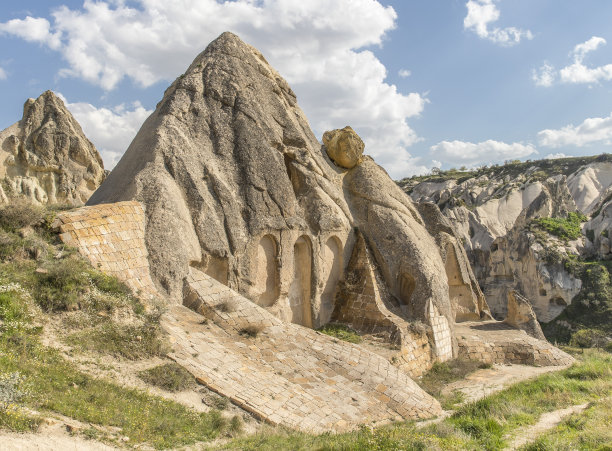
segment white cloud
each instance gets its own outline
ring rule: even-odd
[[[0,68],[0,80],[6,80],[7,78],[7,74],[5,70],[1,67]]]
[[[513,27],[489,29],[489,26],[500,18],[500,12],[493,0],[469,0],[466,5],[468,11],[467,15],[464,19],[464,28],[472,31],[482,38],[504,46],[511,46],[519,43],[522,38],[533,39],[533,34],[528,30],[523,30]]]
[[[29,42],[35,42],[48,45],[52,49],[57,50],[60,46],[60,33],[51,33],[50,29],[51,27],[49,21],[43,18],[35,18],[28,16],[24,19],[14,19],[4,23],[0,23],[0,33],[10,34],[21,38]]]
[[[536,85],[550,87],[558,76],[560,82],[574,84],[595,84],[604,81],[612,80],[612,64],[609,64],[591,68],[584,64],[584,60],[589,53],[595,51],[601,46],[606,44],[605,38],[593,36],[588,40],[583,43],[576,45],[570,55],[573,59],[573,63],[561,69],[557,73],[551,65],[545,63],[538,71],[534,70],[532,74],[532,78]]]
[[[430,150],[432,155],[450,165],[464,165],[472,167],[485,163],[498,162],[510,159],[517,159],[526,157],[533,154],[537,154],[537,150],[530,144],[513,143],[509,144],[502,142],[491,140],[478,143],[474,143],[454,140],[456,141],[443,141],[431,147]]]
[[[66,106],[80,124],[85,134],[97,148],[103,158],[105,169],[112,169],[119,160],[129,145],[144,121],[153,111],[146,110],[138,101],[128,107],[122,104],[111,109],[102,107],[98,108],[88,103],[81,102],[69,103],[61,93],[57,94],[63,100]]]
[[[571,146],[582,147],[594,143],[602,143],[608,145],[612,145],[612,112],[610,116],[602,118],[586,118],[578,127],[571,124],[559,129],[549,129],[543,130],[538,133],[539,144],[545,147],[556,148],[564,146]]]
[[[534,70],[532,72],[532,79],[538,87],[539,86],[548,87],[552,86],[555,80],[556,76],[555,70],[553,66],[545,62],[538,71]]]
[[[406,69],[400,69],[398,72],[399,77],[404,78],[410,77],[412,73],[411,72],[410,70]]]
[[[566,158],[569,156],[563,153],[556,153],[552,154],[553,153],[546,155],[545,159],[557,159]]]
[[[144,88],[160,81],[166,82],[177,77],[206,45],[224,31],[233,31],[247,42],[257,47],[290,83],[318,135],[326,129],[339,127],[349,124],[359,132],[366,143],[366,151],[374,156],[380,163],[400,161],[399,165],[387,165],[395,176],[415,162],[405,148],[417,140],[417,136],[405,120],[421,113],[426,102],[425,96],[417,93],[405,94],[398,92],[395,86],[385,82],[386,69],[373,53],[362,48],[373,45],[381,45],[385,34],[395,27],[396,12],[374,0],[338,0],[331,2],[324,0],[231,0],[136,0],[129,2],[118,0],[95,1],[85,0],[82,8],[72,9],[65,6],[52,12],[52,25],[45,19],[26,18],[21,22],[11,21],[0,25],[0,30],[28,39],[14,24],[35,23],[39,31],[35,42],[47,42],[49,46],[58,50],[68,65],[60,75],[80,78],[108,90],[114,89],[122,80],[129,79]],[[58,47],[53,41],[59,39]]]

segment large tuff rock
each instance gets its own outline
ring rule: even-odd
[[[372,250],[389,302],[396,306],[393,314],[428,325],[436,340],[434,358],[452,358],[451,334],[455,319],[444,262],[435,238],[428,231],[428,226],[410,200],[375,162],[367,157],[351,169],[336,167],[312,132],[291,88],[258,51],[230,33],[224,33],[196,58],[188,70],[169,87],[154,113],[148,118],[120,162],[88,203],[92,204],[138,199],[147,209],[146,241],[154,281],[174,300],[180,302],[190,266],[212,276],[284,320],[315,328],[329,321],[334,310],[336,289],[352,254],[357,231],[361,232]],[[477,317],[484,301],[470,290],[471,301],[466,301]],[[455,253],[463,268],[470,268],[461,253]],[[471,276],[465,275],[468,288]]]
[[[56,203],[76,205],[83,205],[104,180],[105,174],[102,159],[94,146],[85,136],[80,126],[65,106],[62,100],[49,90],[36,99],[28,99],[24,106],[23,117],[19,122],[0,132],[0,177],[3,181],[0,191],[0,202],[8,202],[11,197],[25,197],[34,203],[49,204]]]
[[[501,320],[506,316],[508,294],[515,290],[523,294],[532,304],[539,321],[548,322],[557,317],[581,290],[582,281],[566,269],[563,260],[567,255],[605,259],[611,258],[609,232],[612,228],[610,208],[612,196],[612,160],[607,154],[598,157],[578,158],[563,160],[545,160],[482,170],[458,179],[435,176],[428,180],[411,183],[409,179],[399,182],[417,204],[431,202],[437,204],[461,240],[493,314]],[[582,226],[583,234],[578,240],[566,242],[536,230],[532,226],[534,219],[550,217],[564,217],[571,211],[578,211],[591,216],[590,220]]]

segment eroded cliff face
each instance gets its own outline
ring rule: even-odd
[[[461,239],[492,312],[499,319],[506,318],[508,294],[515,290],[531,301],[539,321],[548,322],[557,317],[580,291],[582,286],[581,280],[565,267],[564,260],[579,257],[591,257],[606,259],[611,257],[609,240],[612,176],[612,165],[609,156],[541,161],[485,169],[455,177],[431,176],[429,180],[403,180],[400,184],[416,203],[434,203],[438,205]],[[575,210],[592,217],[581,225],[583,235],[573,240],[562,239],[533,226],[537,218],[563,218]]]
[[[182,300],[184,281],[192,266],[232,288],[285,321],[315,328],[328,322],[334,312],[337,286],[344,278],[359,230],[374,255],[373,271],[380,275],[381,290],[397,318],[438,326],[438,344],[432,344],[435,355],[452,358],[451,335],[457,309],[448,281],[445,258],[449,242],[457,239],[450,235],[442,253],[425,220],[410,200],[371,158],[359,156],[362,149],[351,155],[351,164],[335,165],[312,132],[291,88],[257,50],[230,33],[224,33],[196,58],[188,70],[169,87],[154,113],[148,118],[120,162],[87,204],[137,199],[146,206],[146,240],[153,278],[162,290],[178,303]],[[473,276],[463,253],[454,250],[453,264],[466,289],[463,310],[472,318],[479,318],[487,304],[472,283]],[[336,158],[351,149],[338,153],[329,152]]]
[[[80,126],[65,106],[62,100],[49,90],[36,99],[28,99],[24,106],[23,119],[0,133],[0,178],[2,182],[0,189],[0,202],[8,202],[11,197],[24,197],[32,202],[42,204],[55,204],[83,205],[104,180],[105,174],[102,159],[93,145],[85,136]]]

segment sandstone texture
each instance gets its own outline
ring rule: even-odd
[[[32,202],[40,204],[56,204],[83,205],[104,180],[105,174],[102,160],[97,150],[85,136],[80,126],[65,106],[62,100],[49,90],[36,99],[28,99],[24,106],[23,117],[19,122],[0,132],[0,178],[2,182],[0,189],[0,202],[6,203],[15,197],[23,197]]]
[[[508,294],[507,311],[508,311],[507,316],[504,322],[510,325],[525,331],[529,335],[535,338],[542,340],[546,339],[534,313],[530,302],[525,298],[515,291],[510,291]]]
[[[428,180],[404,180],[398,183],[418,203],[434,203],[439,207],[464,245],[468,258],[493,314],[498,320],[506,317],[508,294],[514,290],[530,300],[539,321],[548,322],[556,318],[582,289],[582,281],[564,267],[563,260],[567,255],[603,259],[612,258],[608,235],[611,228],[612,172],[612,160],[607,154],[597,157],[545,160],[529,163],[514,164],[478,171],[462,177],[431,176]],[[531,225],[536,218],[562,218],[575,211],[588,215],[589,220],[582,225],[583,236],[576,240],[566,242],[555,237],[536,234]]]
[[[329,157],[333,161],[339,166],[349,169],[353,168],[360,162],[365,146],[361,139],[350,126],[343,128],[325,132],[322,139]]]
[[[369,245],[387,293],[401,320],[421,321],[430,327],[431,316],[443,316],[450,337],[455,320],[443,258],[423,219],[410,200],[371,158],[366,157],[350,170],[336,166],[315,137],[289,86],[257,50],[230,33],[224,33],[196,58],[188,70],[169,87],[155,112],[149,117],[120,162],[87,204],[91,205],[128,200],[142,201],[146,211],[146,240],[153,279],[160,290],[179,303],[182,299],[183,281],[193,266],[247,297],[283,320],[314,328],[329,322],[333,312],[337,285],[343,278],[359,230]],[[467,303],[478,318],[484,301],[470,287]],[[342,149],[346,140],[360,141],[347,129],[329,134]],[[472,287],[468,274],[465,285]]]

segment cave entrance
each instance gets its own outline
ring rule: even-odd
[[[311,290],[312,278],[312,247],[310,239],[306,236],[302,236],[295,242],[294,249],[294,274],[292,283],[289,292],[289,301],[292,314],[292,322],[303,326],[312,328]]]

